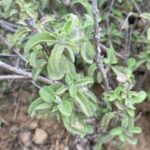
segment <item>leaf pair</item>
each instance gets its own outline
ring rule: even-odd
[[[49,104],[44,101],[42,100],[44,99],[38,98],[37,99],[33,101],[30,105],[28,109],[28,113],[32,116],[33,116],[39,111],[45,111],[46,112],[50,110],[52,106],[53,105],[49,103]]]
[[[50,103],[54,102],[58,104],[62,103],[62,100],[58,97],[61,95],[67,90],[67,87],[65,85],[61,84],[57,83],[59,84],[55,83],[57,84],[54,84],[50,86],[44,86],[40,89],[39,93],[41,98],[46,102]]]
[[[39,98],[34,101],[30,104],[28,112],[32,115],[31,116],[35,115],[36,111],[43,110],[45,109],[45,112],[48,108],[50,112],[52,109],[52,107],[57,106],[61,113],[62,113],[68,116],[70,114],[71,116],[72,108],[71,103],[66,101],[62,101],[62,98],[61,100],[60,95],[64,94],[67,89],[67,87],[66,86],[62,84],[56,84],[58,83],[54,84],[50,86],[43,86],[40,90],[39,92],[40,96]],[[68,107],[68,109],[65,108]]]

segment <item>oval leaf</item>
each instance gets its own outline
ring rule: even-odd
[[[72,110],[72,106],[70,102],[68,101],[63,101],[62,103],[58,105],[58,108],[61,113],[62,114],[66,116],[71,116]]]
[[[54,101],[55,97],[55,93],[54,92],[50,87],[46,86],[45,86],[41,88],[39,92],[41,98],[46,102],[50,102]]]
[[[78,93],[75,97],[74,97],[76,101],[80,106],[81,109],[86,116],[89,117],[93,116],[95,113],[97,108],[95,104],[90,101],[85,95],[79,92]]]
[[[118,128],[114,128],[110,131],[110,135],[115,136],[120,135],[123,131],[122,127],[116,127]]]
[[[50,57],[48,61],[48,65],[47,68],[49,77],[53,79],[54,80],[58,80],[64,77],[64,76],[66,72],[66,59],[63,55],[64,47],[65,46],[56,44],[53,49]]]
[[[82,42],[81,49],[81,55],[85,62],[89,63],[90,64],[94,63],[93,62],[93,59],[95,52],[92,46],[89,42],[84,42],[83,44]]]
[[[25,55],[28,59],[30,52],[30,50],[35,46],[43,42],[47,42],[54,43],[56,39],[57,38],[53,35],[49,33],[45,32],[46,33],[38,33],[34,35],[29,39],[24,48]]]

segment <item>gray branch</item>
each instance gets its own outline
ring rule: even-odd
[[[21,75],[0,75],[0,79],[1,81],[8,80],[17,80],[26,79],[30,79],[28,77]]]
[[[24,76],[24,78],[27,78],[32,79],[32,73],[24,71],[24,70],[13,67],[1,61],[0,62],[0,68],[2,68],[10,71],[20,75]],[[42,76],[39,76],[37,79],[37,80],[48,84],[52,84],[56,82],[55,81],[48,79]],[[19,78],[21,78],[20,76]]]
[[[92,0],[92,8],[93,12],[94,26],[94,40],[95,44],[96,58],[97,69],[98,69],[102,76],[104,84],[104,90],[107,91],[108,91],[112,88],[110,88],[108,79],[106,71],[104,67],[103,61],[103,57],[101,56],[100,41],[100,29],[98,21],[98,12],[99,14],[97,6],[97,0]]]

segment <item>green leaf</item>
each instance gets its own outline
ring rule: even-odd
[[[109,142],[115,137],[113,135],[108,134],[106,135],[101,136],[100,140],[98,141],[102,144],[104,144]]]
[[[124,78],[127,77],[127,79],[130,79],[133,74],[132,72],[133,72],[130,68],[121,66],[117,66],[113,67],[112,65],[112,69],[115,74],[118,75],[118,74],[122,76],[124,75]]]
[[[84,131],[85,126],[84,128],[84,122],[81,120],[82,119],[75,116],[72,116],[71,122],[71,126],[81,131]]]
[[[8,11],[11,6],[12,2],[12,0],[3,0],[1,1],[2,3],[2,7],[4,8],[5,12]]]
[[[138,96],[137,99],[138,97],[137,102],[139,103],[143,102],[146,98],[147,94],[145,93],[147,92],[142,91],[138,92]]]
[[[116,105],[118,109],[123,110],[124,110],[124,106],[120,101],[116,101],[115,104]]]
[[[147,33],[147,38],[150,42],[150,28],[148,28]]]
[[[146,92],[143,91],[137,92],[132,91],[133,98],[132,96],[131,103],[133,104],[137,104],[143,102],[146,98],[147,95]]]
[[[68,53],[72,63],[76,62],[75,61],[75,57],[73,51],[70,47],[66,46],[66,50]]]
[[[65,82],[68,84],[66,85],[71,85],[75,83],[75,78],[73,74],[69,73],[67,75],[66,73]]]
[[[90,99],[95,103],[97,103],[97,98],[94,94],[94,93],[87,89],[88,90],[83,90],[82,92]]]
[[[38,77],[42,70],[41,68],[33,68],[32,71],[32,79],[36,81]]]
[[[130,131],[131,133],[138,134],[142,132],[141,128],[137,127],[133,127]]]
[[[53,101],[57,104],[61,104],[62,103],[62,99],[58,96],[55,96],[55,99]]]
[[[125,114],[121,120],[121,125],[123,128],[127,128],[129,125],[129,121],[130,121],[128,116],[126,115]]]
[[[75,97],[74,97],[77,103],[80,105],[81,111],[83,111],[84,114],[88,117],[94,116],[95,112],[96,112],[97,106],[88,99],[85,95],[80,92],[79,91]]]
[[[87,86],[89,84],[93,84],[94,81],[93,80],[91,77],[84,77],[84,78],[80,80],[77,82],[76,83],[77,88],[78,87]]]
[[[135,66],[134,69],[135,70],[140,67],[144,62],[145,64],[145,60],[141,60],[143,59],[137,61]]]
[[[94,73],[97,69],[97,67],[95,63],[93,63],[89,66],[88,71],[88,75],[92,77],[94,76]]]
[[[40,66],[37,65],[37,61],[38,59],[37,58],[40,53],[40,50],[37,50],[32,52],[31,51],[29,61],[31,66],[34,67],[38,68]]]
[[[81,131],[80,131],[77,129],[73,127],[72,128],[71,122],[71,118],[69,117],[62,116],[64,117],[62,117],[63,123],[66,129],[70,132],[74,134],[78,134],[78,135],[83,136],[86,134],[84,133]]]
[[[92,126],[88,125],[84,122],[84,119],[80,116],[82,115],[78,116],[80,115],[71,114],[73,115],[69,117],[68,116],[64,116],[62,117],[65,128],[70,132],[74,134],[77,134],[81,136],[79,137],[83,137],[87,134],[91,134],[93,131],[93,130]]]
[[[90,26],[91,27],[93,27],[94,22],[92,16],[91,16],[87,14],[85,14],[86,21],[85,19],[83,28],[86,28]]]
[[[46,61],[41,59],[40,60],[36,60],[38,61],[36,62],[38,66],[37,68],[33,68],[32,71],[32,76],[33,80],[36,80],[41,72],[46,63]]]
[[[66,64],[65,62],[66,68],[66,74],[69,73],[76,74],[75,64],[74,64],[67,58],[65,58]]]
[[[77,89],[76,85],[72,84],[70,86],[69,84],[69,88],[68,86],[70,96],[73,97],[77,95]]]
[[[93,63],[93,59],[95,52],[93,46],[89,43],[91,42],[83,42],[81,46],[81,55],[83,59],[86,63],[92,64]]]
[[[45,32],[41,33],[38,33],[34,35],[29,39],[24,48],[25,55],[28,59],[29,58],[30,50],[37,45],[43,42],[48,42],[52,44],[56,41],[56,37],[54,35],[47,32],[43,33]]]
[[[105,114],[104,115],[101,120],[101,124],[100,124],[102,129],[105,131],[107,128],[109,124],[113,117],[114,119],[115,115],[113,112],[109,112]]]
[[[51,108],[51,104],[46,103],[40,98],[37,99],[31,103],[28,109],[28,113],[32,116],[34,116],[37,111],[39,111],[44,110],[44,111]]]
[[[32,116],[36,115],[35,114],[35,111],[34,111],[36,108],[38,106],[44,103],[44,102],[41,98],[37,98],[37,99],[33,101],[30,105],[28,109],[28,113]]]
[[[127,60],[127,64],[129,68],[133,69],[136,65],[136,60],[134,58],[130,58]]]
[[[128,139],[127,138],[125,135],[121,134],[119,136],[120,141],[124,142]]]
[[[150,63],[148,61],[146,64],[146,67],[149,71],[150,69]]]
[[[51,104],[45,103],[44,103],[40,105],[35,108],[35,111],[43,110],[50,109],[51,108]]]
[[[110,135],[115,136],[122,134],[123,130],[122,127],[116,127],[118,128],[114,128],[110,131]]]
[[[76,15],[72,14],[71,14],[69,15],[68,16],[67,21],[62,28],[61,33],[65,34],[63,33],[67,34],[71,41],[75,41],[80,39],[81,37],[79,30],[80,21]]]
[[[64,47],[65,46],[61,45],[56,44],[53,49],[50,57],[48,61],[48,65],[47,68],[49,77],[54,80],[58,80],[64,77],[64,76],[66,72],[66,59],[63,55]]]
[[[134,117],[135,113],[133,109],[129,109],[128,107],[127,112],[129,115],[129,116]]]
[[[141,17],[150,21],[150,13],[143,13],[139,15],[141,16],[139,17]]]
[[[55,91],[56,95],[60,95],[66,92],[67,88],[68,90],[67,86],[59,83],[57,83],[50,86],[54,91]]]
[[[58,108],[61,113],[62,114],[66,116],[71,116],[72,110],[72,106],[71,102],[67,101],[63,101],[62,103],[58,105]]]
[[[41,58],[43,58],[43,54],[42,50],[38,49],[36,49],[36,50],[31,52],[29,61],[31,66],[35,68],[42,68],[44,63],[44,66],[47,62],[43,59]]]
[[[128,143],[133,144],[131,145],[136,145],[137,143],[137,139],[133,137],[128,137],[127,139]]]
[[[93,130],[92,126],[86,124],[86,123],[83,119],[83,117],[81,117],[78,115],[72,115],[71,118],[71,126],[76,129],[84,133],[85,134],[89,133],[89,134],[93,132]],[[82,138],[84,136],[83,134]]]
[[[15,44],[19,39],[22,35],[28,31],[26,28],[19,28],[15,33],[13,36],[13,44]]]
[[[117,63],[117,59],[115,55],[115,51],[114,51],[113,47],[111,47],[107,49],[107,58],[105,59],[104,60],[106,64],[116,64]]]
[[[100,72],[97,72],[97,82],[99,83],[103,82],[101,81],[103,80]]]
[[[53,89],[47,86],[43,86],[40,90],[39,93],[41,98],[46,102],[51,103],[53,100],[54,102],[55,96],[55,94],[53,90],[51,90]]]

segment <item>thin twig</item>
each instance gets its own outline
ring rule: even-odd
[[[108,48],[109,47],[107,47],[101,43],[100,44],[100,48],[105,52],[107,52]],[[115,51],[115,54],[118,58],[123,59],[124,59],[124,56],[123,56],[119,53]]]
[[[0,116],[0,121],[7,125],[9,125],[9,123]]]
[[[95,45],[96,57],[96,61],[97,67],[102,76],[104,84],[104,89],[105,91],[109,91],[111,89],[109,85],[108,79],[106,71],[104,67],[103,61],[103,57],[101,56],[100,41],[100,30],[98,22],[98,11],[97,4],[97,0],[92,0],[93,17],[94,21],[94,39]]]
[[[140,119],[143,113],[141,112],[139,112],[139,113],[134,120],[136,122]]]
[[[125,51],[124,49],[125,53],[124,57],[125,56],[124,58],[125,60],[125,63],[130,55],[131,51],[132,37],[132,35],[133,27],[131,27],[126,30],[125,31]]]
[[[106,18],[107,18],[106,21],[107,31],[109,44],[111,48],[112,46],[113,48],[112,44],[113,46],[112,42],[112,38],[110,33],[108,33],[110,24],[109,20],[110,22],[110,14],[112,9],[115,2],[115,0],[112,0],[110,4],[110,5]]]
[[[19,94],[18,92],[17,97],[15,97],[15,101],[14,106],[15,104],[15,109],[13,115],[14,113],[13,118],[13,120],[15,123],[17,116],[20,104],[20,101],[18,100]],[[19,91],[20,93],[20,90]]]
[[[13,34],[16,30],[16,28],[14,28],[14,26],[10,23],[5,22],[7,21],[1,20],[0,21],[0,27],[6,30],[6,31],[13,32]]]
[[[18,25],[17,25],[12,22],[6,21],[8,20],[0,19],[0,22],[2,22],[15,29],[18,29]]]
[[[11,57],[16,58],[17,56],[18,55],[10,54],[0,54],[0,57]]]
[[[31,80],[31,82],[33,85],[39,89],[41,89],[41,88],[35,81]]]
[[[0,80],[4,81],[5,80],[17,80],[26,79],[30,79],[28,77],[21,75],[1,75],[0,78]]]
[[[24,70],[13,67],[1,61],[0,62],[0,68],[2,68],[10,71],[15,73],[29,78],[32,79],[32,73],[24,71]],[[50,84],[56,83],[55,82],[55,81],[48,79],[42,76],[40,76],[36,79],[38,80],[45,83]]]

